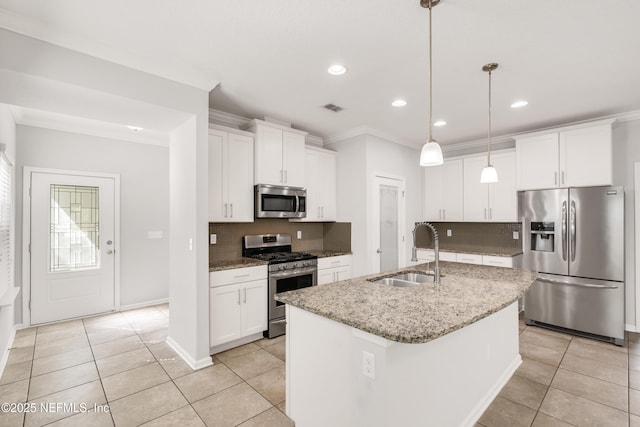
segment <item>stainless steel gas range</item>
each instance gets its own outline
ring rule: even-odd
[[[269,338],[273,338],[285,333],[286,320],[285,315],[285,305],[275,300],[274,296],[278,293],[317,285],[317,256],[302,252],[292,252],[292,240],[290,234],[268,234],[264,235],[249,235],[243,237],[243,256],[268,261],[268,329],[264,335]]]

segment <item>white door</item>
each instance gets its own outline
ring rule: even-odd
[[[31,257],[30,273],[31,324],[39,324],[115,310],[115,244],[115,178],[31,172],[31,211],[30,215]]]
[[[374,182],[373,242],[375,247],[374,264],[374,272],[382,272],[397,269],[404,265],[405,195],[405,184],[404,179],[399,179],[376,176]]]

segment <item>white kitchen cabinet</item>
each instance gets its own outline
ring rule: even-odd
[[[253,120],[249,130],[256,133],[255,150],[255,184],[265,184],[303,187],[305,178],[304,174],[305,154],[305,132],[259,120]]]
[[[483,256],[479,254],[457,253],[456,254],[456,262],[482,265],[483,263]]]
[[[328,150],[308,146],[305,150],[305,167],[304,173],[305,177],[304,186],[307,191],[306,206],[307,210],[307,214],[306,218],[294,221],[310,222],[335,221],[337,210],[336,153]]]
[[[253,201],[253,166],[254,144],[253,136],[249,133],[240,131],[226,131],[219,127],[209,129],[209,158],[208,165],[209,222],[253,222],[254,218]]]
[[[210,273],[210,347],[222,350],[224,344],[236,342],[238,346],[248,341],[241,341],[246,338],[250,340],[259,339],[262,335],[262,331],[267,329],[267,298],[268,287],[266,266],[228,270]]]
[[[487,164],[486,154],[470,157],[464,159],[464,203],[464,221],[505,222],[517,222],[517,193],[515,183],[515,154],[512,150],[492,152],[491,162],[498,172],[498,182],[490,184],[479,183],[482,170]]]
[[[351,255],[341,255],[341,256],[318,258],[318,274],[317,279],[318,285],[322,285],[339,281],[346,280],[351,278]]]
[[[433,167],[425,168],[425,218],[429,221],[463,221],[463,162],[460,158],[454,160],[446,160],[443,165]]]
[[[517,190],[523,190],[606,185],[611,185],[613,165],[612,160],[612,119],[586,125],[557,129],[553,132],[523,135],[516,138],[516,152]]]

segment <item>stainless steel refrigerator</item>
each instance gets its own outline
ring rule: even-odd
[[[579,188],[528,191],[520,193],[519,212],[523,222],[524,246],[523,267],[540,272],[538,278],[525,296],[525,323],[567,329],[575,333],[612,342],[618,345],[624,345],[624,192],[622,187],[589,187]]]

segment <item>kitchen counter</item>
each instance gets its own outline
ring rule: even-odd
[[[324,250],[320,251],[312,250],[307,252],[318,257],[319,258],[331,257],[335,256],[350,255],[353,253],[349,251],[342,251]]]
[[[406,288],[373,283],[366,279],[383,277],[407,271],[426,270],[427,263],[382,275],[378,274],[279,294],[275,298],[287,304],[286,413],[298,425],[308,427],[332,426],[336,427],[445,426],[473,426],[514,373],[522,361],[518,349],[518,299],[537,277],[536,273],[522,270],[442,261],[442,282],[439,288],[432,283]]]
[[[290,305],[393,341],[404,343],[424,343],[445,335],[469,325],[510,305],[525,293],[536,277],[536,273],[524,270],[447,262],[441,262],[441,284],[439,290],[432,284],[404,288],[375,283],[367,279],[388,277],[403,271],[426,271],[427,263],[389,273],[366,276],[326,285],[277,294],[275,299]]]
[[[475,246],[467,246],[469,247],[447,248],[440,248],[440,252],[445,252],[462,253],[482,255],[492,256],[509,257],[513,257],[524,254],[521,248],[498,248]],[[422,249],[433,250],[433,248],[417,248]]]
[[[227,270],[239,268],[250,267],[261,265],[266,265],[267,262],[251,258],[243,257],[234,259],[214,261],[209,263],[209,272]]]

